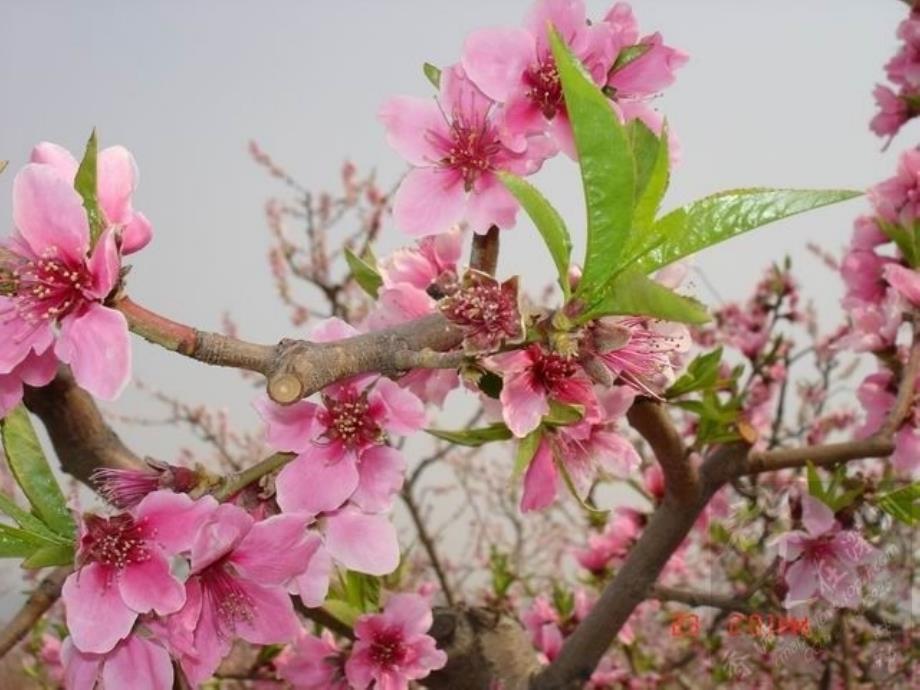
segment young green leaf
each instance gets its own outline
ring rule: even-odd
[[[72,540],[75,533],[75,525],[63,495],[53,475],[38,440],[25,407],[20,405],[7,415],[0,423],[0,432],[4,449],[11,472],[39,518],[53,531]]]
[[[577,291],[578,296],[592,297],[615,270],[621,266],[621,255],[631,229],[635,195],[635,162],[624,127],[612,110],[610,102],[573,55],[555,30],[550,29],[550,42],[562,85],[566,107],[572,126],[580,166],[587,213],[587,246],[582,275]]]
[[[367,261],[359,257],[346,247],[344,251],[346,261],[353,276],[360,287],[369,295],[376,299],[383,282],[382,278],[378,271]]]
[[[634,133],[643,132],[633,135],[633,150],[636,158],[637,170],[636,203],[633,215],[633,224],[632,235],[623,256],[631,256],[635,246],[641,244],[641,239],[654,221],[669,184],[670,160],[666,122],[659,139],[638,118],[631,123]],[[639,139],[648,142],[649,135],[655,141],[653,149],[647,142],[643,146],[642,156],[637,148]]]
[[[488,426],[474,429],[449,430],[431,429],[426,429],[426,432],[438,438],[454,444],[472,447],[478,447],[490,442],[503,441],[512,438],[511,432],[504,423],[495,423]]]
[[[878,496],[876,500],[876,505],[883,510],[905,524],[912,526],[920,523],[920,481]]]
[[[74,561],[75,552],[73,544],[48,544],[37,549],[23,561],[22,567],[28,569],[38,569],[46,567],[68,565],[72,564]]]
[[[646,54],[653,46],[649,43],[641,43],[629,46],[620,50],[610,72],[614,73]]]
[[[40,549],[49,543],[29,532],[6,525],[0,524],[0,558],[12,557],[17,558],[27,558]]]
[[[542,439],[543,431],[543,427],[539,427],[520,440],[516,455],[512,477],[513,481],[519,479],[528,468],[536,453]]]
[[[96,241],[102,233],[105,225],[104,216],[98,203],[97,192],[97,163],[98,145],[95,128],[88,139],[84,156],[78,168],[74,181],[74,187],[83,200],[83,204],[86,211],[90,228],[91,246],[94,246]]]
[[[30,532],[41,538],[61,544],[69,544],[73,541],[65,537],[57,534],[47,527],[39,518],[18,506],[10,497],[0,492],[0,510],[15,521],[23,530]]]
[[[583,323],[605,315],[625,315],[648,316],[665,320],[693,324],[700,324],[709,321],[709,316],[704,306],[694,299],[680,295],[635,270],[630,269],[622,272],[611,281],[600,298],[579,315],[578,322]]]
[[[847,190],[742,189],[722,192],[696,201],[674,210],[657,221],[651,228],[636,259],[641,270],[647,274],[707,247],[717,244],[748,231],[803,212],[854,198],[862,193]]]
[[[440,89],[441,70],[431,63],[425,62],[423,65],[423,73],[428,80],[436,89]]]
[[[532,184],[510,173],[501,172],[499,176],[503,184],[520,203],[542,236],[557,269],[558,281],[566,300],[571,292],[568,277],[572,246],[570,235],[561,216],[549,202]]]
[[[353,628],[357,620],[363,613],[345,601],[338,599],[329,598],[323,604],[322,609],[333,618],[339,621],[349,628]]]
[[[723,351],[721,346],[710,352],[702,354],[697,357],[689,364],[685,373],[666,391],[665,396],[670,399],[684,395],[695,391],[714,388],[719,383],[719,373]]]

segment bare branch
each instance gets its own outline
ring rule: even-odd
[[[437,552],[434,542],[429,533],[419,509],[412,495],[411,486],[406,486],[400,494],[415,527],[420,541],[425,550],[440,585],[448,606],[453,607],[455,602],[451,586]]]
[[[59,567],[54,570],[40,582],[30,595],[21,609],[0,632],[0,657],[6,655],[34,626],[59,598],[63,583],[72,570],[68,567]]]
[[[640,397],[632,406],[627,415],[628,421],[650,445],[662,469],[665,480],[666,491],[673,495],[680,503],[691,503],[698,497],[700,489],[697,474],[689,460],[688,453],[680,434],[674,426],[666,409],[660,402]]]

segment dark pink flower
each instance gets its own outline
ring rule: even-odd
[[[119,509],[129,509],[135,507],[149,494],[158,490],[168,490],[180,493],[188,493],[200,483],[199,472],[184,467],[172,465],[148,458],[144,469],[130,470],[103,468],[95,471],[91,477],[100,494],[110,503]]]
[[[441,300],[439,307],[441,312],[449,321],[462,327],[465,331],[463,346],[466,351],[474,353],[488,352],[498,349],[503,343],[520,341],[524,335],[523,319],[519,308],[518,281],[515,277],[501,283],[487,274],[470,269],[465,276],[462,286],[450,295]]]
[[[866,376],[857,390],[857,396],[866,413],[864,423],[856,432],[857,437],[864,438],[876,432],[881,428],[895,404],[896,394],[894,387],[894,377],[888,369]],[[908,415],[901,427],[894,435],[895,448],[891,458],[894,469],[903,476],[911,477],[920,472],[920,453],[917,452],[920,447],[920,406],[914,401]]]
[[[192,684],[196,685],[210,677],[237,637],[255,644],[276,644],[290,641],[297,633],[299,625],[285,584],[303,571],[310,549],[306,528],[308,517],[301,515],[279,515],[257,522],[243,510],[231,504],[221,504],[210,516],[208,520],[198,531],[191,545],[191,572],[186,584],[186,596],[183,608],[163,621],[164,636]]]
[[[356,638],[351,655],[345,666],[348,682],[357,690],[363,690],[373,684],[379,690],[408,690],[409,682],[427,677],[431,671],[441,669],[447,663],[447,655],[436,647],[435,640],[427,634],[432,624],[432,614],[430,605],[423,597],[413,594],[396,594],[388,600],[382,613],[365,615],[360,618],[354,628]]]
[[[280,677],[299,690],[350,690],[345,675],[344,667],[347,654],[338,648],[332,634],[325,630],[318,637],[301,630],[294,642],[283,650],[275,659],[273,663]]]
[[[138,634],[131,634],[105,654],[82,652],[69,637],[64,641],[61,652],[64,667],[65,687],[69,690],[94,690],[98,687],[109,689],[129,688],[133,690],[173,690],[174,672],[169,654],[165,648],[154,640]]]
[[[893,137],[911,117],[909,106],[906,101],[886,86],[877,85],[873,93],[877,105],[879,110],[870,122],[870,129],[879,136],[886,137]]]
[[[62,592],[67,625],[75,645],[83,652],[101,654],[108,652],[130,632],[139,614],[155,611],[162,616],[179,610],[185,602],[185,593],[181,582],[171,573],[169,558],[189,548],[198,527],[216,507],[215,499],[208,497],[194,501],[186,495],[160,491],[147,496],[133,513],[123,513],[110,518],[88,514],[83,518],[77,554],[78,569],[65,580]]]
[[[393,98],[383,105],[379,116],[387,130],[389,143],[414,166],[395,194],[393,211],[397,226],[411,235],[419,236],[443,233],[463,221],[475,232],[484,233],[492,224],[506,229],[515,223],[518,204],[497,177],[496,172],[506,171],[521,175],[533,174],[554,151],[547,138],[539,136],[529,137],[524,148],[516,151],[509,148],[502,142],[495,119],[494,103],[469,80],[461,67],[455,66],[442,71],[440,101],[407,97]]]
[[[13,216],[16,232],[8,241],[0,271],[12,289],[0,295],[0,375],[9,374],[33,354],[42,355],[52,349],[58,359],[70,365],[77,383],[97,397],[111,401],[119,395],[129,380],[131,368],[131,352],[127,322],[121,313],[103,304],[119,280],[121,262],[114,229],[105,230],[91,251],[89,226],[81,198],[69,183],[51,166],[32,163],[22,169],[13,181]]]
[[[869,190],[869,197],[878,215],[885,221],[902,226],[911,230],[920,213],[920,150],[910,149],[901,154],[895,176],[884,181]]]
[[[544,349],[541,345],[533,344],[523,350],[493,356],[494,368],[503,376],[503,387],[500,395],[503,419],[508,427],[516,437],[522,438],[538,427],[541,419],[550,412],[550,401],[582,406],[585,412],[585,420],[592,421],[597,413],[597,402],[591,382],[575,358]]]

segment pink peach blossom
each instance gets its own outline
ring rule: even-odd
[[[869,197],[878,215],[887,222],[897,224],[912,230],[914,223],[920,215],[920,151],[909,149],[901,154],[895,176],[880,183],[869,190]]]
[[[326,630],[318,637],[301,630],[292,644],[286,647],[275,659],[273,663],[280,677],[299,690],[350,690],[345,675],[344,668],[346,653],[339,649],[332,634]]]
[[[879,136],[894,136],[910,118],[910,112],[907,102],[901,98],[887,86],[877,85],[873,92],[878,111],[870,122],[870,129]]]
[[[24,385],[39,387],[46,385],[55,377],[58,367],[58,362],[53,352],[50,348],[39,356],[30,351],[24,360],[17,365],[8,374],[0,374],[0,418],[5,416],[22,401]]]
[[[435,640],[427,634],[433,619],[430,605],[423,597],[413,594],[398,594],[389,598],[382,613],[361,616],[354,628],[356,638],[352,652],[345,666],[348,681],[357,690],[363,690],[372,685],[378,690],[407,690],[410,682],[427,677],[431,671],[443,668],[447,661],[447,655],[436,647]]]
[[[190,547],[197,528],[216,507],[215,499],[207,497],[194,501],[186,495],[160,491],[147,496],[132,513],[122,513],[110,518],[89,514],[82,520],[77,555],[78,569],[64,581],[62,593],[68,629],[77,648],[86,653],[105,654],[129,634],[139,614],[155,611],[162,616],[179,610],[185,602],[185,593],[181,582],[171,573],[169,559]]]
[[[61,652],[64,669],[65,687],[69,690],[83,690],[127,688],[134,690],[172,690],[174,679],[173,667],[168,651],[155,640],[135,633],[121,641],[111,650],[102,654],[81,651],[69,637],[64,641]]]
[[[920,306],[920,274],[916,271],[894,263],[888,263],[883,270],[884,279],[903,297],[915,307]]]
[[[52,166],[32,163],[22,169],[13,181],[13,216],[16,232],[7,242],[7,256],[1,269],[13,286],[12,294],[0,296],[0,375],[9,374],[32,354],[43,355],[51,348],[58,359],[70,365],[77,383],[95,396],[108,400],[117,398],[129,380],[131,368],[131,351],[126,318],[121,313],[103,304],[119,280],[121,262],[113,228],[106,229],[91,249],[89,226],[80,196]]]
[[[507,229],[515,223],[518,204],[496,176],[498,171],[508,171],[520,175],[528,175],[537,171],[554,150],[549,140],[541,136],[528,137],[525,148],[516,151],[507,147],[501,140],[495,118],[494,103],[471,82],[459,65],[442,71],[439,102],[409,97],[395,97],[383,105],[379,117],[386,128],[389,143],[414,166],[401,184],[395,196],[393,211],[396,224],[409,235],[420,236],[443,233],[463,221],[475,232],[484,233],[492,224]]]
[[[133,209],[132,198],[138,179],[138,169],[133,155],[122,146],[114,146],[100,150],[97,155],[97,196],[100,208],[105,216],[106,225],[114,228],[121,253],[127,255],[143,249],[152,239],[152,226],[145,216]],[[31,162],[50,166],[72,187],[79,164],[72,154],[61,146],[48,142],[41,142],[32,149]]]

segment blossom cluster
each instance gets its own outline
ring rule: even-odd
[[[481,28],[466,39],[459,62],[440,71],[438,97],[434,100],[398,96],[386,102],[379,112],[391,145],[413,166],[395,195],[393,212],[397,227],[413,236],[424,236],[446,232],[460,221],[479,234],[494,226],[508,228],[514,225],[519,204],[502,185],[497,174],[507,171],[523,177],[537,172],[545,161],[560,151],[574,158],[576,154],[559,74],[549,45],[548,28],[552,24],[590,73],[592,79],[609,94],[611,107],[623,121],[639,119],[658,134],[662,131],[663,117],[649,105],[653,98],[674,81],[674,73],[687,59],[683,53],[665,44],[659,33],[641,36],[631,8],[625,2],[614,5],[601,21],[588,22],[583,0],[538,0],[520,28]]]
[[[906,122],[920,114],[920,10],[912,7],[909,15],[897,28],[897,37],[902,43],[898,51],[885,66],[886,75],[892,86],[878,84],[874,91],[878,111],[871,121],[870,126],[873,132],[881,137],[894,137]]]

